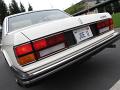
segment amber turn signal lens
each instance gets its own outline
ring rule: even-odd
[[[18,62],[20,65],[24,65],[29,63],[35,61],[35,57],[34,54],[29,54],[24,56],[23,56],[19,58],[18,57]]]

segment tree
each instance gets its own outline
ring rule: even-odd
[[[105,7],[99,7],[97,8],[99,13],[105,12],[105,8],[104,10]]]
[[[11,5],[10,3],[9,6],[9,14],[12,15],[14,11],[14,10]]]
[[[21,12],[25,12],[25,9],[22,3],[20,1],[20,10]]]
[[[100,3],[100,0],[96,0],[96,4]]]
[[[4,19],[8,14],[8,9],[6,5],[3,0],[0,0],[0,25],[2,25]]]
[[[113,5],[113,10],[115,13],[120,12],[120,4],[118,0],[116,0],[112,3]]]
[[[66,12],[70,14],[73,14],[78,12],[84,9],[85,9],[86,4],[84,3],[86,2],[82,1],[80,2],[75,4],[71,4],[73,5],[68,8],[64,10]]]
[[[9,10],[10,14],[16,14],[21,12],[19,7],[16,1],[14,0],[12,0],[11,4],[9,4]]]
[[[33,11],[33,9],[31,5],[29,3],[28,11]]]
[[[111,4],[109,4],[105,6],[106,13],[107,12],[109,12],[111,15],[113,12]]]

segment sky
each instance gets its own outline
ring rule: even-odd
[[[19,3],[20,2],[22,2],[26,9],[28,8],[28,4],[29,2],[32,6],[34,10],[38,10],[51,9],[58,9],[63,10],[67,8],[76,3],[80,2],[82,0],[15,0]],[[8,4],[12,1],[10,0],[4,0],[7,5],[10,5]]]

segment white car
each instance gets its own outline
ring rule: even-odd
[[[119,39],[120,35],[118,32],[114,31],[113,27],[113,23],[111,15],[107,13],[92,14],[88,15],[83,15],[74,17],[62,11],[55,9],[51,10],[47,10],[37,11],[27,12],[6,17],[3,24],[3,28],[1,45],[1,49],[4,55],[6,60],[11,68],[15,73],[17,80],[18,83],[22,85],[26,85],[36,81],[65,67],[75,62],[80,61],[89,56],[91,56],[102,50],[110,45],[114,42]]]

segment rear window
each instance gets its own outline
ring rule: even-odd
[[[50,21],[54,20],[61,19],[65,18],[70,17],[69,15],[59,10],[46,10],[42,11],[38,11],[25,14],[23,14],[11,17],[8,19],[9,25],[9,32],[19,29],[29,26],[36,24]]]

